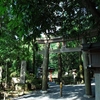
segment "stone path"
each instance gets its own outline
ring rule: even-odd
[[[96,94],[94,92],[95,84],[92,84],[92,89],[93,97],[89,98],[84,96],[85,92],[85,88],[84,84],[76,85],[64,85],[62,91],[62,97],[60,97],[60,90],[59,85],[56,85],[56,84],[52,82],[53,83],[49,83],[49,87],[51,88],[49,88],[47,93],[43,93],[43,91],[34,91],[31,93],[27,95],[22,96],[17,98],[11,99],[14,100],[95,100],[94,94]]]

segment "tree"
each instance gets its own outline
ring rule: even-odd
[[[100,20],[100,1],[98,0],[94,1],[94,0],[93,1],[89,0],[82,0],[81,6],[82,5],[88,9],[91,13],[95,21],[96,24],[97,22],[99,26]]]
[[[82,0],[82,4],[79,0],[75,0],[71,1],[70,0],[64,1],[56,0],[58,1],[52,1],[45,0],[41,1],[29,0],[30,1],[22,0],[9,0],[7,1],[2,1],[0,2],[2,11],[1,13],[2,15],[6,12],[7,17],[8,15],[8,21],[9,21],[7,25],[9,30],[16,30],[16,34],[22,36],[25,34],[30,34],[30,32],[33,32],[33,37],[35,37],[40,36],[40,35],[42,32],[50,35],[51,34],[55,36],[62,35],[68,37],[75,36],[74,34],[78,34],[76,35],[77,38],[79,33],[91,28],[95,25],[96,22],[99,23],[98,21],[94,22],[96,21],[94,20],[99,20],[99,12],[100,8],[99,4],[100,4],[99,0],[95,1],[86,0]],[[60,30],[57,30],[57,27],[60,27]],[[5,15],[5,19],[7,19],[7,18]],[[6,6],[3,5],[8,5]],[[97,17],[94,17],[95,16]]]
[[[52,34],[53,37],[60,36],[64,37],[65,39],[74,37],[75,39],[79,39],[79,35],[83,35],[84,30],[86,32],[87,30],[92,29],[95,27],[97,27],[97,31],[99,31],[98,29],[100,22],[100,13],[99,15],[100,7],[100,2],[99,0],[93,1],[95,0],[82,0],[82,4],[80,1],[81,0],[61,0],[55,0],[57,1],[51,0],[10,0],[4,1],[6,0],[1,0],[0,3],[0,22],[1,20],[0,26],[1,42],[6,44],[5,45],[4,47],[2,44],[1,48],[2,58],[6,57],[7,58],[9,57],[8,52],[11,54],[10,51],[12,51],[12,56],[15,57],[20,53],[20,57],[22,55],[24,55],[25,58],[27,53],[25,52],[26,48],[25,46],[26,42],[25,43],[27,37],[28,44],[29,42],[33,43],[33,50],[34,60],[35,58],[34,52],[35,53],[36,52],[35,47],[36,39],[38,36],[39,38],[42,33],[46,34],[48,38],[50,38]],[[88,33],[85,35],[90,34],[92,33]],[[34,39],[34,44],[33,42]],[[10,46],[9,44],[10,42]],[[6,51],[5,49],[6,47]]]

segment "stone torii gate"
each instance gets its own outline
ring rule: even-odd
[[[67,41],[61,37],[56,37],[58,38],[53,38],[49,40],[50,39],[37,39],[37,43],[41,44],[45,44],[45,46],[44,50],[43,50],[38,53],[43,54],[44,54],[44,58],[42,68],[43,66],[43,70],[42,85],[42,89],[43,91],[47,91],[47,87],[44,86],[47,86],[47,74],[48,76],[47,72],[48,66],[49,52],[51,53],[55,53],[70,52],[77,52],[81,51],[81,49],[82,47],[69,48],[63,47],[60,49],[49,50],[50,44],[51,43],[53,43],[62,42]],[[87,70],[86,67],[84,67],[85,72],[84,70],[85,80],[85,94],[88,96],[92,95],[91,94],[91,85],[89,72],[88,68]],[[84,64],[85,62],[84,66],[86,66],[88,65],[85,61]],[[84,56],[83,55],[84,59],[88,59],[86,58],[88,57]],[[74,39],[69,39],[69,41],[73,40]],[[83,42],[85,41],[82,42],[84,43],[87,41]],[[85,55],[84,52],[83,54]],[[47,55],[47,59],[46,57]]]

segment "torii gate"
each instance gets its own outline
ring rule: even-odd
[[[37,43],[41,44],[45,44],[45,46],[44,50],[43,50],[38,53],[40,53],[44,54],[44,60],[48,63],[47,59],[48,61],[48,58],[45,58],[45,57],[49,52],[52,53],[68,52],[76,52],[77,50],[77,52],[81,51],[81,49],[82,47],[69,48],[63,47],[60,49],[49,50],[50,43],[62,42],[66,41],[64,38],[60,37],[55,37],[57,38],[45,39],[37,39]],[[87,68],[86,70],[87,63],[86,62],[82,62],[84,63],[84,68],[85,82],[85,94],[88,96],[92,95],[91,92],[91,85],[90,78],[88,74],[89,74],[89,70]],[[47,89],[47,87],[46,89],[44,85],[47,85],[47,80],[46,78],[48,77],[46,77],[47,73],[46,71],[47,67],[46,69],[44,65],[43,70],[44,72],[43,73],[42,86],[43,84],[42,89],[44,91],[48,90]],[[94,30],[88,32],[92,33],[88,36],[86,37],[92,37],[96,36],[97,30],[98,29],[94,29]],[[83,39],[83,43],[82,41],[83,44],[86,43],[86,39],[85,42],[83,38],[85,37],[85,33],[83,34],[81,35],[83,36],[79,36],[80,38],[78,39]],[[85,53],[83,51],[84,56],[83,56],[85,60],[89,60],[88,59]],[[71,38],[67,39],[67,41],[71,41],[76,39],[74,38]],[[44,51],[45,49],[45,53]],[[46,81],[44,80],[46,79]]]
[[[63,39],[62,40],[61,39],[59,40],[59,38],[54,38],[55,39],[49,40],[47,41],[45,40],[44,41],[42,40],[42,43],[41,40],[38,40],[38,43],[44,44],[45,43],[45,48],[44,48],[45,49],[39,52],[40,53],[44,54],[44,60],[47,60],[48,58],[45,57],[50,52],[50,53],[61,53],[61,52],[78,52],[81,51],[82,47],[75,47],[75,48],[66,48],[66,47],[63,47],[61,49],[54,49],[54,50],[50,50],[46,48],[50,45],[50,43],[55,43],[55,42],[63,42]],[[85,87],[86,87],[86,95],[91,95],[91,84],[89,80],[90,80],[89,78],[91,77],[86,78],[85,81],[86,83],[85,83],[86,84]],[[43,75],[44,77],[43,77],[43,80],[42,80],[43,82],[42,82],[42,85],[45,83],[45,85],[47,84],[47,81],[46,82],[44,82],[44,80],[46,77],[45,76],[47,76],[46,70],[47,68],[45,68],[45,66],[43,66],[43,73],[44,75]],[[46,88],[44,88],[45,86],[42,86],[42,89],[43,91],[46,91]],[[87,75],[90,76],[87,74],[89,71],[86,69],[85,74],[86,74],[85,76]],[[46,53],[43,51],[46,50]],[[58,39],[58,40],[57,39]],[[48,53],[47,52],[48,52]],[[45,53],[45,54],[44,53]],[[86,59],[86,58],[85,59]],[[48,61],[47,61],[48,62]]]

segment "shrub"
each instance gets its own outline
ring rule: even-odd
[[[73,76],[71,75],[67,75],[69,76],[63,76],[62,79],[63,84],[67,85],[68,84],[73,84],[74,83]]]

